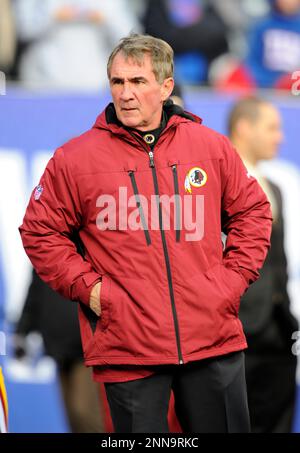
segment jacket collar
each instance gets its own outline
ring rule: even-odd
[[[127,130],[123,125],[118,119],[116,113],[115,108],[113,103],[110,103],[105,109],[97,118],[93,128],[103,129],[108,130],[113,133],[120,136],[126,137],[127,139],[132,138]],[[192,121],[195,122],[202,123],[202,119],[188,112],[184,111],[181,107],[174,104],[171,100],[167,100],[164,104],[163,108],[166,114],[167,118],[167,124],[165,130],[172,126],[176,126],[181,123]]]

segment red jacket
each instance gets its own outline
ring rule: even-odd
[[[116,120],[114,110],[111,104],[98,118],[93,128],[59,148],[49,162],[39,184],[32,194],[20,231],[25,249],[39,275],[51,286],[67,298],[80,302],[79,315],[86,365],[132,364],[178,364],[243,349],[247,346],[241,323],[238,318],[239,301],[249,284],[257,279],[269,247],[272,221],[269,202],[255,178],[249,175],[240,158],[227,138],[200,124],[201,120],[174,112],[169,108],[169,120],[152,153],[149,146],[136,134],[123,128]],[[91,287],[102,278],[101,315],[98,319],[88,306]],[[170,211],[170,228],[167,224],[166,204],[157,202],[158,194],[171,196],[179,194]],[[198,240],[191,240],[191,216],[195,220],[197,214]],[[221,231],[227,234],[226,248],[222,250]],[[109,219],[110,229],[104,227]],[[107,194],[108,202],[102,202]]]

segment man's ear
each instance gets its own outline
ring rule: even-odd
[[[170,78],[166,78],[163,82],[161,86],[162,101],[164,101],[169,98],[173,90],[174,86],[174,80],[171,76]]]
[[[235,130],[236,135],[240,138],[246,138],[250,136],[252,132],[253,128],[252,124],[248,120],[244,118],[240,118],[237,122]]]

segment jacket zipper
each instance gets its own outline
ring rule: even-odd
[[[177,167],[175,163],[174,165],[172,165],[173,176],[174,184],[175,199],[176,217],[176,242],[180,241],[181,221],[181,216],[179,198],[179,187],[178,180]]]
[[[159,225],[163,247],[165,261],[167,272],[168,284],[171,302],[172,311],[174,323],[176,338],[177,348],[179,360],[179,365],[184,363],[182,355],[180,340],[179,327],[177,314],[176,310],[174,293],[172,279],[171,269],[169,256],[165,234],[165,231],[163,230],[162,217],[162,212],[161,205],[159,201],[159,189],[158,184],[157,175],[154,162],[154,155],[153,150],[149,151],[145,148],[149,156],[150,161],[150,165],[153,179],[157,204],[159,215]]]
[[[139,210],[141,220],[147,244],[147,245],[151,245],[151,240],[149,232],[145,218],[143,208],[140,201],[140,198],[136,181],[134,173],[131,169],[128,173],[130,177],[132,185],[136,200],[136,203]]]
[[[180,336],[178,319],[176,310],[174,293],[172,279],[171,269],[169,255],[166,240],[165,233],[163,229],[162,218],[162,211],[161,206],[159,202],[159,190],[157,177],[154,160],[154,155],[153,150],[149,150],[146,144],[141,140],[134,134],[130,132],[130,134],[142,147],[147,153],[149,157],[150,162],[149,164],[151,168],[155,191],[159,216],[159,225],[163,247],[165,261],[167,273],[168,284],[172,311],[175,331],[177,348],[178,356],[180,365],[184,363],[181,348]],[[176,174],[177,177],[177,171]]]

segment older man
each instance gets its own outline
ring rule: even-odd
[[[78,302],[85,362],[87,366],[93,366],[95,379],[104,382],[115,430],[119,432],[168,432],[167,413],[171,389],[174,393],[176,413],[184,431],[205,432],[246,432],[250,429],[245,384],[243,351],[247,346],[238,314],[240,297],[251,283],[258,278],[258,269],[263,265],[270,242],[271,222],[270,204],[256,180],[250,176],[238,155],[225,137],[201,125],[200,119],[167,101],[173,89],[173,51],[165,41],[148,36],[132,35],[123,39],[111,54],[108,63],[108,74],[113,101],[97,119],[92,129],[58,149],[49,163],[38,185],[33,192],[20,230],[25,249],[40,276],[54,288],[70,299]],[[222,230],[228,235],[225,251],[221,239]]]

